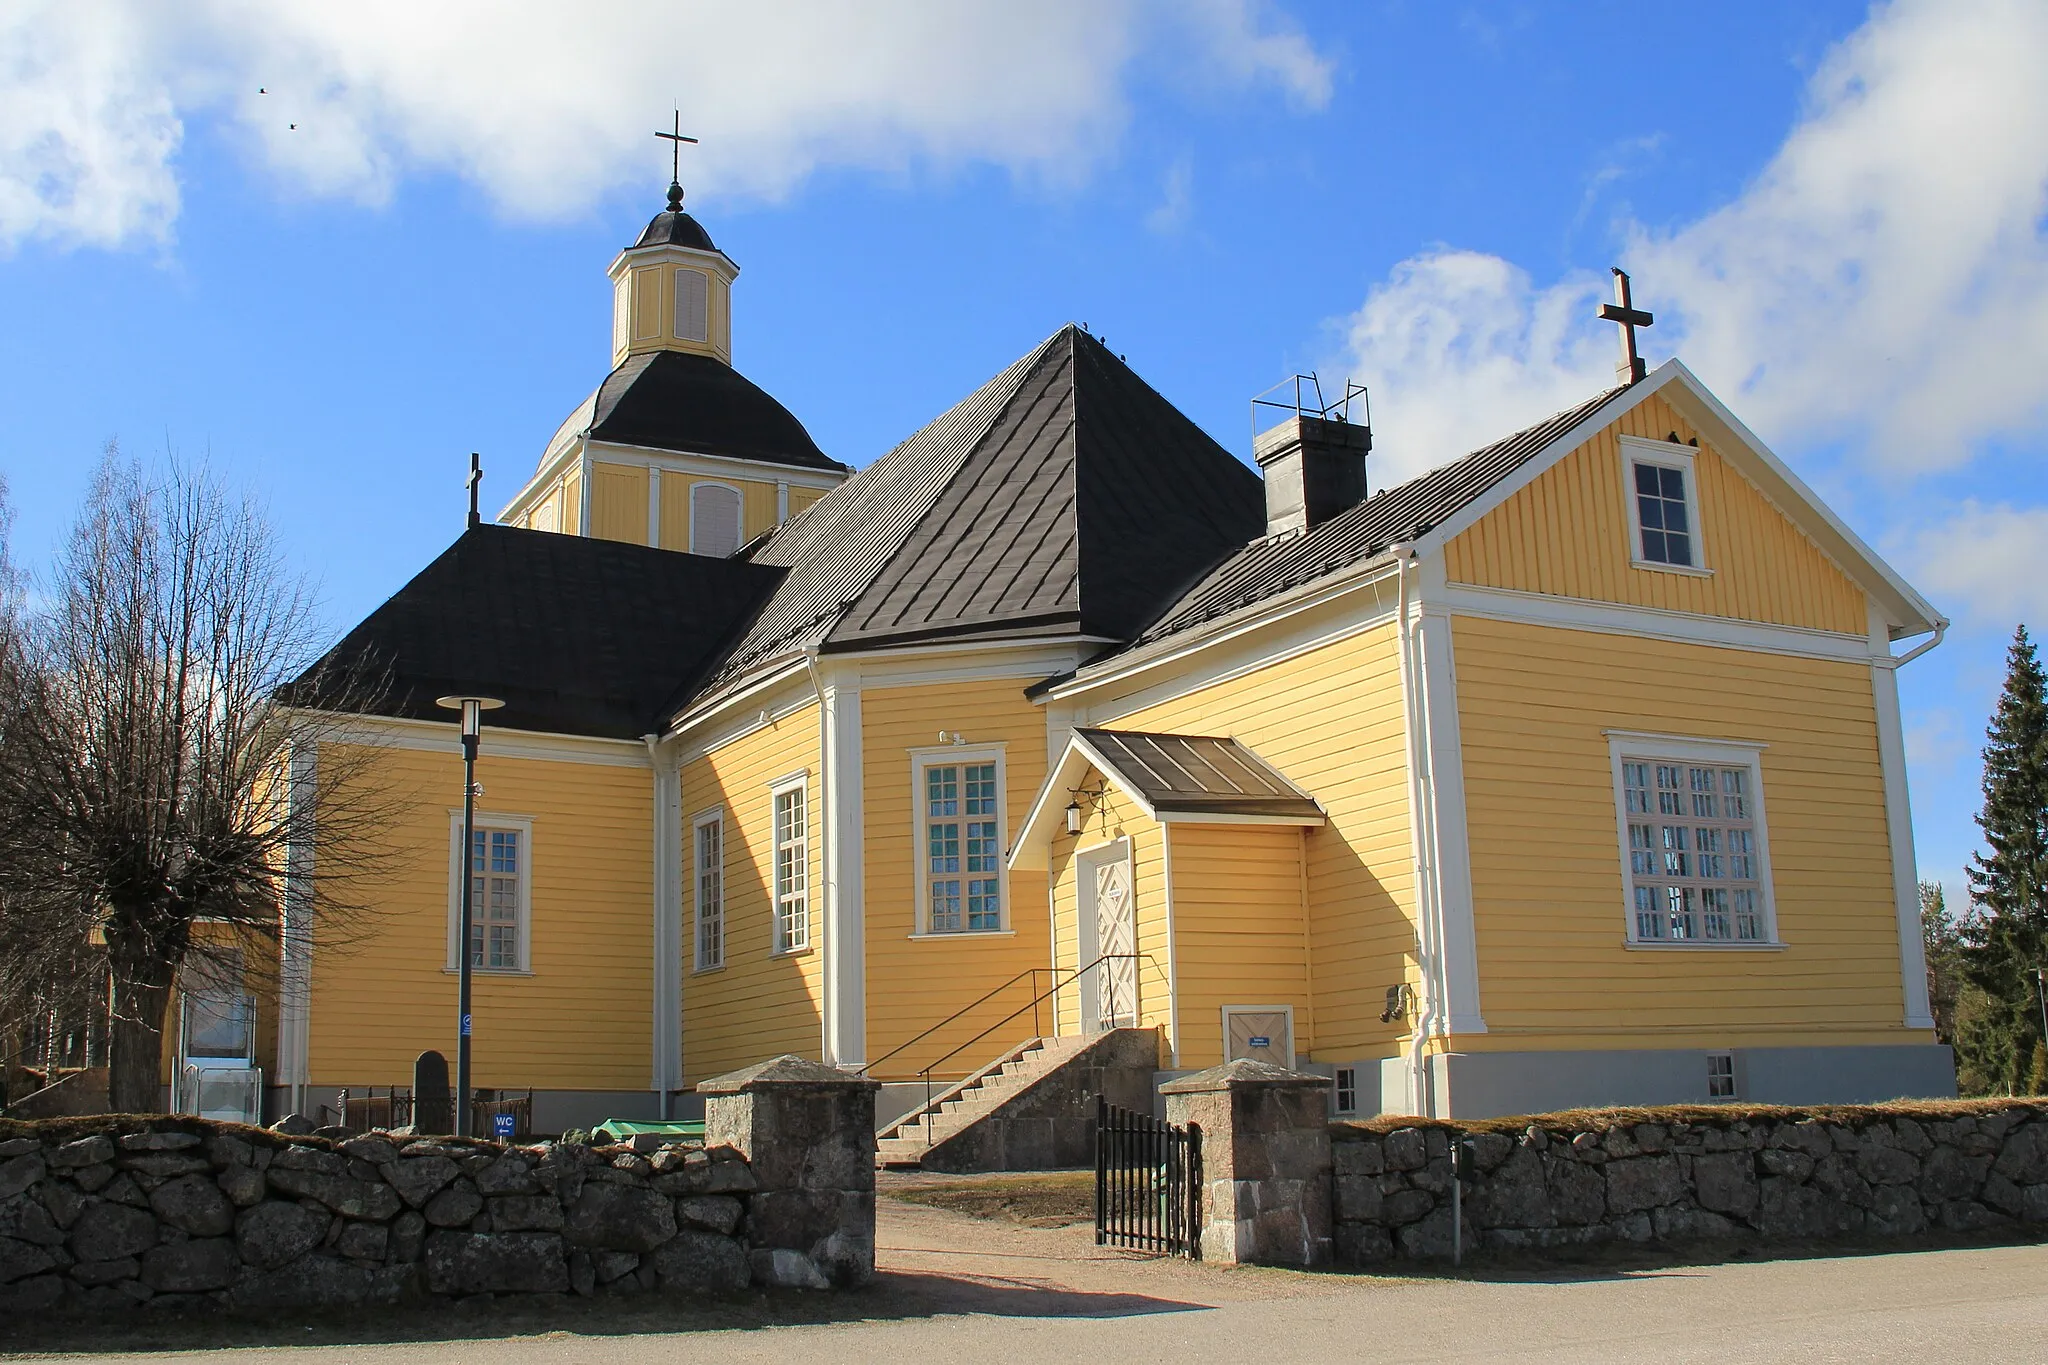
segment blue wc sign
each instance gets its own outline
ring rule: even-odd
[[[494,1137],[501,1141],[509,1141],[515,1136],[516,1122],[514,1114],[493,1114],[493,1129]]]

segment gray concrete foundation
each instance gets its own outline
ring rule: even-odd
[[[1901,1098],[1926,1099],[1954,1098],[1956,1091],[1953,1052],[1945,1045],[1911,1044],[1886,1046],[1734,1048],[1735,1096],[1715,1097],[1708,1094],[1707,1049],[1671,1049],[1451,1053],[1431,1059],[1430,1075],[1438,1117],[1483,1118],[1580,1108],[1708,1103],[1722,1097],[1745,1103],[1797,1105],[1872,1103]],[[1396,1088],[1384,1096],[1388,1112],[1407,1108],[1406,1094]]]

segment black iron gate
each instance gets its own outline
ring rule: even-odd
[[[1180,1255],[1199,1260],[1202,1192],[1201,1133],[1198,1125],[1176,1126],[1143,1114],[1113,1106],[1098,1094],[1096,1141],[1095,1243]]]

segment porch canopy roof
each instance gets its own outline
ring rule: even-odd
[[[1231,737],[1078,728],[1036,799],[1010,855],[1010,867],[1020,870],[1044,870],[1050,841],[1063,829],[1066,806],[1079,797],[1083,779],[1091,766],[1136,802],[1150,818],[1162,823],[1187,822],[1320,826],[1327,818],[1316,801],[1243,744]]]

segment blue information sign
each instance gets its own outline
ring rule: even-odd
[[[511,1114],[495,1114],[493,1118],[493,1126],[494,1136],[500,1140],[510,1141],[515,1135],[515,1116]]]
[[[1255,1035],[1247,1039],[1249,1046],[1255,1048],[1269,1048],[1272,1044],[1271,1036]]]

